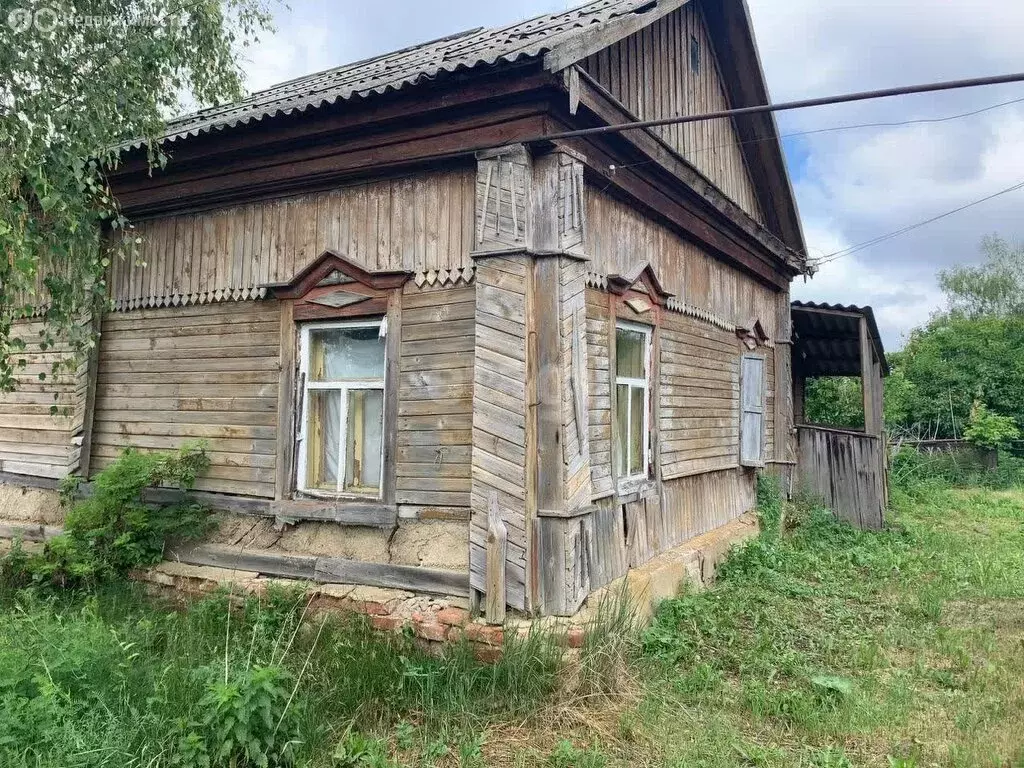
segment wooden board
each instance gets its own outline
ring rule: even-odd
[[[729,109],[730,105],[716,59],[716,53],[698,4],[691,2],[632,35],[583,60],[582,67],[614,96],[636,119],[645,120],[674,115],[698,114]],[[763,224],[764,218],[744,157],[734,123],[727,118],[717,120],[653,128],[653,132],[704,174],[749,215]],[[690,55],[691,37],[699,48],[699,68],[692,69]]]
[[[476,328],[474,316],[475,288],[467,287],[420,290],[408,285],[401,299],[401,317],[399,355],[395,371],[399,393],[396,412],[396,455],[397,497],[402,504],[427,507],[440,504],[450,507],[469,507],[471,480],[471,432],[473,420],[473,352]]]
[[[287,478],[276,473],[278,461],[289,460],[287,451],[278,456],[277,425],[283,411],[278,396],[281,381],[290,388],[291,377],[280,374],[280,310],[276,301],[236,302],[200,307],[181,307],[108,314],[104,320],[94,423],[93,472],[110,464],[127,445],[144,450],[172,450],[191,440],[205,440],[213,464],[195,485],[199,490],[267,498],[283,495]]]
[[[690,475],[707,465],[708,458],[715,460],[718,466],[737,466],[739,453],[739,364],[743,349],[735,335],[691,317],[675,313],[665,313],[660,331],[659,390],[659,459],[663,480]]]
[[[472,422],[473,466],[471,504],[470,569],[472,589],[485,594],[487,586],[487,553],[486,542],[492,498],[497,500],[497,512],[507,531],[505,587],[508,605],[521,610],[527,607],[526,580],[527,558],[527,495],[530,491],[527,442],[527,364],[525,355],[529,276],[527,259],[492,257],[476,261],[476,328],[503,326],[504,343],[475,347]]]
[[[263,201],[201,213],[140,221],[132,235],[144,238],[140,262],[118,261],[111,266],[111,296],[118,310],[201,304],[254,297],[261,284],[287,281],[327,249],[332,249],[370,269],[448,272],[473,267],[468,255],[472,247],[474,178],[471,169],[425,172],[412,177],[360,183],[313,194]]]
[[[886,475],[884,441],[876,436],[848,431],[797,425],[798,451],[797,482],[802,489],[819,497],[841,518],[858,527],[869,529],[880,529],[884,523]]]
[[[43,350],[39,342],[39,333],[43,326],[40,321],[19,321],[12,326],[11,336],[25,341],[27,348],[11,355],[16,385],[15,391],[0,395],[0,472],[59,479],[79,470],[81,446],[87,428],[86,407],[90,392],[90,370],[96,370],[83,360],[69,372],[63,368],[55,376],[52,372],[53,363],[70,359],[72,353],[67,344],[61,343]]]
[[[587,185],[587,209],[586,252],[591,258],[590,270],[603,275],[628,273],[638,262],[646,260],[651,264],[665,290],[674,294],[677,300],[707,311],[732,324],[745,322],[753,318],[759,318],[769,338],[775,338],[778,293],[746,273],[732,267],[637,209],[602,190]],[[702,331],[715,328],[707,324],[701,324]]]

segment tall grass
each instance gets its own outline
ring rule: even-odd
[[[462,744],[468,751],[491,722],[525,721],[552,703],[614,690],[636,648],[637,628],[625,601],[607,600],[578,654],[567,662],[560,636],[554,631],[509,632],[497,663],[478,663],[469,644],[454,644],[438,655],[423,653],[409,634],[386,635],[373,630],[363,617],[341,614],[309,616],[305,594],[273,588],[265,596],[243,598],[222,592],[182,608],[156,602],[129,585],[104,587],[90,594],[8,591],[0,596],[0,764],[7,768],[93,766],[262,765],[257,754],[270,754],[270,765],[335,765],[353,748],[368,760],[387,750],[368,736],[405,728],[409,750],[450,754]]]

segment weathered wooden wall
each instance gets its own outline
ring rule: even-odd
[[[468,255],[472,247],[475,173],[472,169],[455,169],[348,186],[314,194],[261,201],[225,209],[140,221],[135,233],[144,239],[138,262],[115,262],[110,279],[111,296],[118,308],[129,309],[246,298],[261,285],[287,281],[328,248],[370,269],[448,272],[473,267]]]
[[[691,2],[646,28],[585,59],[582,67],[606,88],[633,114],[642,120],[671,116],[715,112],[730,108],[710,37],[697,3]],[[764,219],[742,152],[735,126],[731,119],[723,119],[657,127],[652,130],[713,182],[756,221],[763,223]],[[691,70],[690,50],[691,35],[697,40],[700,50],[700,71]]]
[[[63,369],[55,376],[52,372],[53,363],[68,359],[72,353],[68,345],[60,343],[45,350],[40,349],[39,332],[42,328],[42,321],[17,322],[12,329],[12,338],[19,338],[27,344],[25,350],[12,356],[15,367],[16,391],[0,395],[0,472],[54,478],[61,478],[78,469],[81,451],[80,440],[84,428],[88,382],[88,364],[85,360],[72,371]]]
[[[474,350],[476,321],[475,290],[472,286],[420,290],[408,283],[402,299],[401,359],[399,366],[399,402],[396,499],[399,504],[412,506],[408,513],[457,507],[467,509],[470,505],[473,411]]]
[[[274,498],[275,484],[280,336],[279,307],[274,300],[108,313],[103,320],[90,471],[96,472],[114,461],[126,445],[146,449],[173,449],[188,441],[202,439],[208,443],[212,465],[197,482],[197,489],[249,496]]]
[[[597,589],[624,575],[628,568],[642,565],[663,552],[731,521],[753,508],[755,501],[754,474],[747,471],[731,469],[708,472],[662,482],[659,494],[621,505],[612,496],[598,501],[595,513],[586,519],[584,526],[586,565],[590,590]]]
[[[664,479],[737,467],[739,459],[739,366],[741,346],[735,334],[683,315],[669,312],[663,315],[663,324],[660,329],[661,353],[658,368],[660,376],[660,401],[658,407],[661,473]]]
[[[613,491],[611,448],[611,417],[610,346],[609,303],[607,294],[589,287],[586,291],[588,384],[589,388],[588,407],[592,492],[596,499],[606,496]]]
[[[527,601],[528,526],[527,505],[528,410],[527,331],[530,322],[531,264],[529,257],[514,256],[509,258],[491,257],[478,261],[476,275],[476,344],[473,376],[474,394],[472,421],[472,514],[470,532],[470,567],[472,588],[484,592],[486,588],[486,540],[488,524],[488,506],[492,493],[497,495],[500,516],[507,528],[506,592],[507,604],[520,609],[525,608]]]
[[[586,252],[591,257],[590,270],[605,275],[626,273],[640,261],[646,260],[652,264],[665,290],[673,293],[678,301],[704,309],[735,325],[758,317],[770,339],[776,338],[777,293],[744,273],[713,257],[696,245],[684,239],[660,223],[646,216],[632,206],[598,189],[588,186],[588,221]]]
[[[883,438],[853,431],[797,425],[798,449],[797,482],[801,488],[822,498],[826,506],[834,510],[837,516],[861,528],[878,529],[883,525],[885,501],[885,444]]]
[[[561,337],[562,381],[566,384],[562,391],[562,422],[565,426],[562,443],[565,483],[566,509],[572,511],[587,505],[591,499],[591,483],[589,419],[589,388],[587,383],[586,328],[585,278],[586,274],[586,262],[561,257],[560,264],[561,315],[559,325]]]

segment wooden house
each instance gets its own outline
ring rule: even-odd
[[[590,593],[663,552],[732,520],[753,507],[756,471],[795,465],[790,363],[790,281],[807,270],[805,245],[774,119],[767,113],[579,137],[548,138],[575,129],[767,103],[768,96],[745,0],[598,0],[499,29],[477,29],[302,78],[172,122],[162,142],[171,159],[165,170],[149,174],[142,146],[133,145],[110,182],[144,242],[140,261],[113,264],[98,354],[75,373],[43,384],[33,379],[61,350],[29,350],[21,389],[0,399],[0,477],[10,485],[106,468],[127,445],[153,451],[205,439],[213,462],[197,488],[234,528],[192,553],[197,563],[238,563],[264,573],[468,597],[485,595],[492,577],[491,601],[536,614],[572,614]],[[503,569],[488,568],[488,535],[504,538]],[[49,416],[54,392],[67,411]]]

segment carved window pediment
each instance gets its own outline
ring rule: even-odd
[[[381,315],[386,312],[388,293],[401,288],[412,276],[411,272],[391,270],[370,270],[332,251],[325,251],[322,255],[300,271],[289,282],[266,286],[274,298],[295,301],[294,314],[295,320],[304,320]]]
[[[759,318],[753,318],[736,326],[736,334],[748,349],[753,351],[758,345],[763,345],[768,341],[768,336]]]
[[[649,262],[644,261],[637,264],[629,273],[609,275],[607,279],[609,291],[617,295],[624,295],[629,291],[645,294],[654,305],[663,306],[667,299],[671,298],[673,294],[664,290],[653,268]]]

